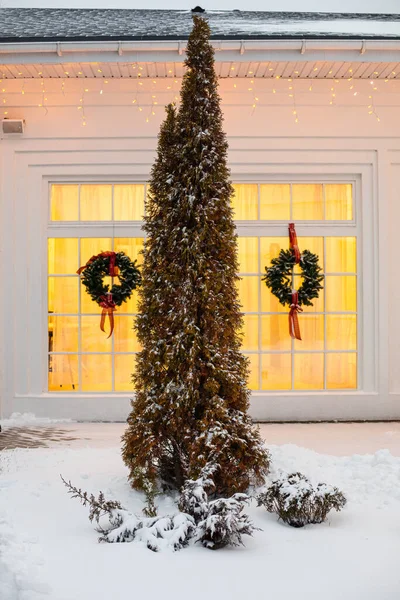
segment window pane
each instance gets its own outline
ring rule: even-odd
[[[111,352],[112,346],[112,338],[107,338],[110,332],[110,326],[108,317],[106,318],[105,325],[105,333],[100,330],[101,314],[102,309],[98,307],[99,316],[81,316],[81,348],[82,352]]]
[[[48,320],[48,340],[49,352],[78,352],[78,317],[59,317],[50,316]]]
[[[299,247],[301,253],[307,250],[318,256],[318,263],[323,271],[324,265],[324,248],[323,237],[306,237],[298,237],[298,241]],[[294,269],[294,273],[300,274],[301,270],[299,266],[295,265]]]
[[[260,219],[271,220],[290,220],[290,185],[286,184],[264,184],[260,186]]]
[[[51,221],[76,221],[79,219],[78,210],[78,192],[79,188],[78,185],[63,185],[55,184],[51,186]]]
[[[136,352],[140,350],[140,345],[137,339],[136,332],[134,328],[134,318],[131,316],[115,316],[114,343],[114,348],[115,352]]]
[[[254,220],[258,219],[258,186],[255,184],[233,184],[234,194],[232,199],[234,212],[234,220]]]
[[[259,336],[258,329],[258,321],[259,317],[255,315],[245,315],[243,319],[243,332],[242,351],[258,351],[258,340]]]
[[[344,353],[338,354],[334,353],[326,355],[327,367],[327,389],[357,389],[357,357],[356,353]]]
[[[287,305],[285,306],[281,305],[277,298],[273,295],[266,285],[264,280],[260,282],[261,288],[261,312],[288,312],[289,309]]]
[[[303,390],[324,389],[324,354],[293,354],[294,366],[294,388],[297,390]]]
[[[271,260],[277,257],[282,249],[288,250],[289,244],[288,237],[261,237],[260,240],[261,267],[261,272],[265,274],[265,267],[271,266]]]
[[[111,238],[83,238],[80,240],[81,248],[81,267],[89,261],[91,257],[96,255],[104,251],[112,250],[112,242]],[[84,286],[81,284],[81,313],[94,313],[96,314],[101,312],[99,305],[91,299]],[[111,285],[111,278],[105,277],[103,280],[104,284]]]
[[[100,253],[104,251],[108,251],[112,250],[112,242],[111,238],[83,238],[80,240],[81,246],[81,266],[85,265],[89,261],[91,257]]]
[[[325,203],[326,219],[331,220],[352,220],[352,184],[325,184]]]
[[[249,367],[250,365],[250,373],[248,382],[248,386],[250,390],[259,390],[259,354],[245,354],[250,362]]]
[[[112,185],[81,185],[80,190],[80,221],[89,221],[112,220]]]
[[[112,368],[111,355],[103,354],[98,355],[81,355],[82,375],[82,391],[111,391],[112,387]]]
[[[92,300],[85,286],[80,281],[81,291],[81,313],[88,314],[101,314],[102,310],[98,303]],[[111,285],[111,278],[107,276],[103,278],[104,285],[108,285],[109,290]],[[99,318],[100,321],[100,315]]]
[[[48,274],[75,274],[79,267],[78,260],[78,238],[48,238]]]
[[[111,238],[83,238],[80,240],[81,246],[81,260],[82,266],[88,262],[92,256],[99,254],[103,251],[107,251],[112,249],[112,242]],[[98,304],[92,300],[86,290],[85,286],[81,282],[81,313],[89,313],[100,314],[101,310]],[[111,286],[111,277],[104,277],[103,284]]]
[[[128,301],[123,303],[122,305],[118,307],[118,313],[122,313],[124,314],[128,313],[130,314],[134,314],[138,312],[138,292],[137,290],[132,293],[132,295]]]
[[[142,220],[144,213],[144,205],[145,185],[136,185],[124,184],[122,185],[114,185],[114,219],[118,221],[135,220]]]
[[[291,389],[291,361],[292,359],[290,354],[261,354],[261,366],[262,390],[287,390]]]
[[[291,338],[289,334],[288,317],[287,315],[269,315],[261,317],[261,330],[262,334],[261,343],[261,348],[263,351],[280,350],[291,350]]]
[[[114,243],[114,248],[115,252],[120,252],[122,251],[129,256],[129,258],[133,261],[137,260],[140,265],[143,261],[141,253],[143,248],[144,238],[115,238]]]
[[[259,277],[251,276],[243,276],[238,282],[239,298],[242,308],[243,312],[258,312],[258,295]]]
[[[132,380],[132,373],[134,372],[135,364],[135,357],[134,353],[129,355],[115,355],[114,359],[115,375],[115,390],[123,392],[133,392],[134,388]]]
[[[356,311],[356,276],[325,276],[326,298],[326,310],[329,312]]]
[[[357,346],[357,330],[356,315],[326,315],[327,329],[327,350],[356,350]]]
[[[48,389],[50,391],[75,391],[79,389],[78,380],[78,359],[77,355],[49,355],[49,366]]]
[[[295,220],[323,220],[323,191],[322,184],[292,184],[292,218]]]
[[[51,313],[78,313],[78,277],[48,277],[48,311]]]
[[[258,258],[258,237],[238,237],[238,251],[239,269],[239,273],[259,273]]]
[[[313,237],[299,236],[298,240],[300,251],[308,250],[313,253],[317,255],[319,259],[319,265],[323,270],[324,264],[324,248],[323,237]]]
[[[309,313],[324,312],[324,289],[319,291],[319,297],[312,300],[312,306],[308,306],[304,305],[302,307],[304,313]],[[294,280],[294,287],[298,290],[302,283],[302,279],[300,275],[295,275]],[[322,284],[325,288],[325,283],[323,280]]]
[[[303,315],[299,314],[299,321],[302,341],[295,340],[295,350],[311,350],[315,351],[324,349],[324,319],[323,315],[313,316],[315,315]]]
[[[326,273],[343,273],[347,272],[356,273],[356,237],[326,237]]]

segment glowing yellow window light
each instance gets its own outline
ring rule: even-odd
[[[244,317],[242,350],[250,361],[249,389],[270,392],[357,389],[357,240],[355,236],[324,236],[323,227],[319,236],[299,236],[300,248],[307,248],[318,255],[325,272],[324,289],[312,307],[305,307],[300,317],[303,342],[292,341],[288,334],[287,311],[269,291],[261,280],[264,268],[284,248],[289,248],[287,235],[269,236],[249,235],[238,238],[238,260],[241,277],[237,284]],[[113,338],[107,340],[98,328],[99,308],[82,288],[75,270],[92,256],[106,249],[123,251],[140,264],[142,259],[143,238],[92,238],[78,237],[48,239],[48,299],[49,391],[128,392],[132,390],[131,375],[134,369],[135,355],[141,349],[133,329],[138,297],[137,291],[128,302],[119,307],[115,319],[115,332]],[[265,221],[296,219],[309,221],[322,220],[350,221],[353,217],[353,185],[346,183],[282,183],[235,183],[234,210],[236,220]],[[100,221],[105,220],[140,221],[144,213],[145,185],[140,183],[86,184],[52,184],[50,196],[50,217],[52,221]],[[296,287],[298,272],[294,281]]]
[[[79,185],[56,184],[51,186],[51,195],[50,199],[51,211],[51,221],[77,221],[79,218],[78,200],[79,196]]]
[[[236,184],[233,186],[234,190],[233,202],[234,218],[237,220],[256,220],[258,217],[258,186],[255,184]]]

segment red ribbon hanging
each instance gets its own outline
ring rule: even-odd
[[[95,261],[100,258],[104,258],[109,257],[110,261],[109,262],[109,276],[114,277],[119,274],[119,269],[116,265],[116,253],[111,251],[107,251],[101,253],[97,255],[93,255],[86,264],[78,269],[77,274],[79,275],[89,266]]]
[[[302,312],[303,310],[298,303],[298,292],[294,290],[292,294],[291,302],[289,316],[289,331],[291,338],[293,338],[301,341],[301,336],[299,323],[298,316],[298,312]]]
[[[112,298],[112,294],[108,292],[108,294],[100,297],[101,302],[99,304],[102,309],[101,319],[100,326],[101,331],[105,332],[105,321],[108,314],[110,324],[110,331],[109,335],[107,339],[112,335],[114,328],[114,314],[113,314],[116,309],[116,305]]]
[[[295,261],[297,265],[299,263],[301,259],[301,255],[298,244],[296,231],[295,230],[295,224],[293,223],[289,223],[289,243],[290,247],[293,251],[295,256]]]

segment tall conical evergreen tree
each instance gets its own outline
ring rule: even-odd
[[[203,18],[195,16],[193,29],[187,45],[186,73],[183,81],[179,114],[170,106],[160,133],[157,159],[152,170],[150,193],[144,227],[147,235],[144,251],[143,280],[137,326],[138,337],[143,347],[137,358],[137,370],[134,378],[136,394],[124,439],[123,457],[130,470],[130,478],[134,486],[143,489],[145,481],[159,481],[178,489],[187,478],[196,479],[206,466],[215,465],[214,479],[217,494],[229,494],[246,489],[252,480],[261,481],[268,468],[269,458],[257,431],[247,415],[249,392],[247,388],[248,363],[240,351],[242,319],[236,286],[238,268],[235,230],[230,200],[233,191],[227,166],[227,143],[222,128],[222,116],[214,66],[214,52],[209,42],[210,28]]]

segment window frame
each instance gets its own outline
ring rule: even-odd
[[[292,388],[282,390],[262,389],[262,374],[261,360],[262,354],[287,354],[293,357],[294,351],[294,345],[292,340],[291,350],[286,352],[277,350],[268,352],[243,350],[246,355],[254,355],[259,356],[258,389],[252,390],[252,394],[272,396],[278,395],[341,393],[352,393],[362,391],[364,374],[362,367],[362,313],[361,309],[362,277],[361,271],[362,261],[360,249],[361,227],[360,220],[357,216],[361,209],[360,204],[360,178],[345,176],[326,177],[322,175],[291,176],[263,179],[235,178],[233,184],[258,184],[258,215],[260,215],[260,186],[267,183],[292,185],[312,183],[331,184],[350,184],[352,188],[352,220],[295,220],[297,237],[322,237],[324,246],[324,260],[326,256],[325,247],[327,237],[356,237],[356,273],[348,273],[356,276],[356,309],[355,313],[357,322],[357,346],[355,351],[349,350],[342,353],[357,353],[357,368],[356,372],[357,384],[355,388],[326,388],[326,367],[324,363],[324,388],[302,390],[294,388],[294,360],[291,361]],[[258,249],[259,259],[262,263],[260,244],[260,237],[288,237],[288,221],[280,219],[274,220],[251,220],[235,220],[238,237],[256,237],[258,241]],[[324,319],[324,349],[320,351],[296,351],[305,354],[337,354],[341,352],[326,350],[326,319]],[[273,313],[266,313],[261,310],[261,286],[266,284],[260,283],[258,287],[258,300],[259,312],[249,312],[244,314],[260,316]],[[243,275],[263,276],[262,269],[264,265],[260,264],[260,273],[239,273]],[[258,338],[261,339],[261,318],[258,318]],[[326,305],[323,312],[318,314],[326,315]]]
[[[45,277],[46,282],[45,291],[46,324],[48,319],[48,280],[49,276],[48,269],[48,238],[73,238],[78,240],[78,262],[83,264],[83,259],[80,255],[81,251],[80,239],[101,238],[144,238],[143,220],[118,221],[108,220],[93,220],[55,221],[51,220],[51,189],[53,185],[78,185],[79,189],[78,198],[78,217],[80,217],[80,185],[112,185],[112,218],[114,214],[114,185],[131,184],[144,185],[144,198],[146,198],[148,190],[148,181],[143,179],[139,180],[121,179],[108,177],[89,180],[82,178],[78,180],[48,180],[47,185],[47,209]],[[62,397],[69,394],[89,396],[95,394],[108,395],[132,395],[131,391],[105,390],[99,392],[82,390],[82,366],[80,358],[83,355],[102,355],[111,356],[112,368],[112,388],[115,388],[115,368],[113,364],[114,356],[118,354],[131,355],[134,361],[134,352],[114,352],[114,340],[113,338],[110,353],[98,352],[83,352],[81,348],[79,328],[78,335],[78,352],[48,352],[48,330],[46,326],[45,336],[46,352],[47,359],[43,368],[45,372],[42,387],[44,393],[57,395]],[[48,369],[48,358],[50,354],[55,355],[69,354],[78,356],[79,389],[75,391],[69,390],[61,391],[49,390]],[[79,285],[78,302],[78,309],[77,317],[81,316],[80,300],[82,289]],[[123,313],[127,317],[134,317],[134,313]],[[83,316],[94,316],[94,313],[85,313]]]

